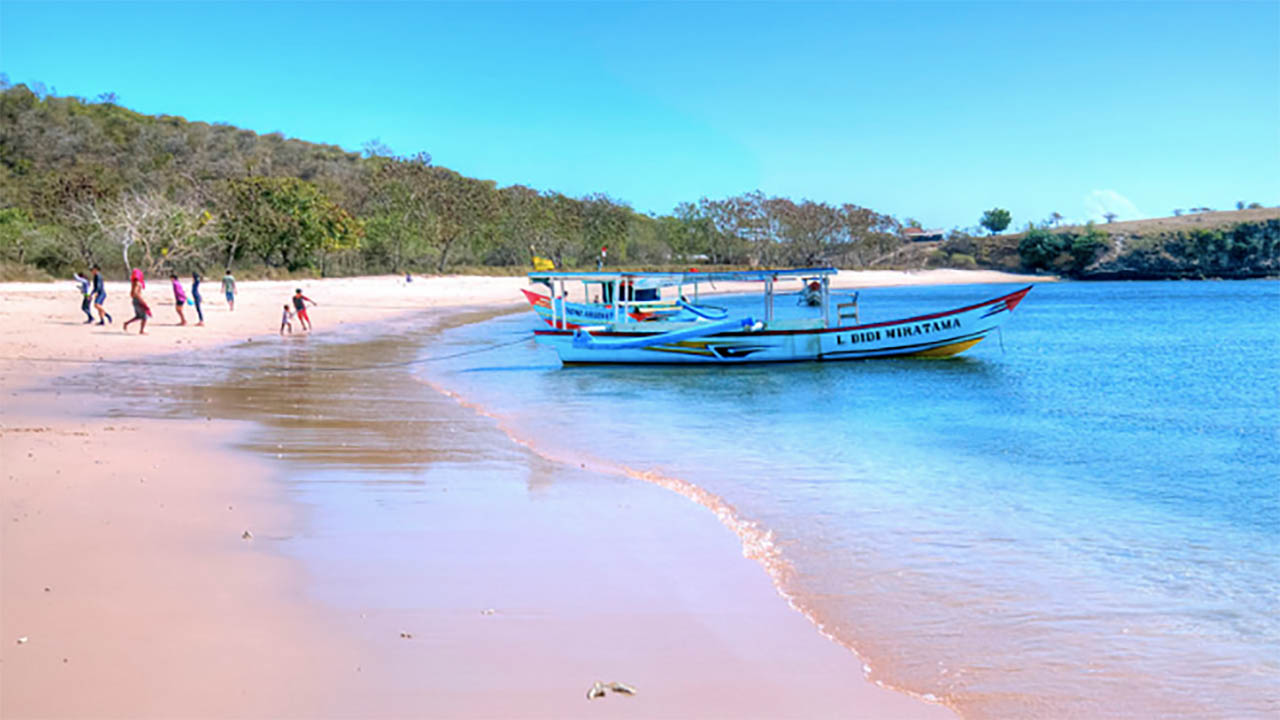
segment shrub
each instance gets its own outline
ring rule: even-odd
[[[1057,258],[1068,245],[1065,236],[1049,232],[1047,229],[1033,227],[1028,229],[1019,243],[1018,248],[1019,256],[1024,267],[1032,270],[1049,269]]]
[[[1072,257],[1072,272],[1077,273],[1082,271],[1097,258],[1098,253],[1109,245],[1109,235],[1098,229],[1091,222],[1086,225],[1085,234],[1071,238],[1069,252]]]

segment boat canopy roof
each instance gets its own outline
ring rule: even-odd
[[[830,267],[792,269],[771,269],[736,271],[723,271],[651,272],[629,271],[567,272],[548,271],[528,273],[530,282],[549,283],[555,281],[577,281],[591,283],[611,283],[619,280],[630,281],[637,287],[655,287],[704,282],[763,282],[788,278],[803,279],[832,276],[838,273],[838,269]]]

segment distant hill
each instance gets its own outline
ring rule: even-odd
[[[113,278],[134,266],[162,272],[212,271],[234,265],[242,276],[316,272],[330,275],[475,270],[512,272],[528,268],[534,255],[552,260],[558,268],[593,268],[606,257],[611,266],[652,267],[694,263],[735,266],[836,264],[859,268],[906,242],[893,217],[849,203],[836,205],[768,196],[758,191],[720,200],[704,198],[678,205],[669,216],[648,216],[601,192],[579,197],[469,177],[435,164],[428,152],[396,157],[382,144],[370,141],[365,153],[169,115],[145,115],[121,106],[108,94],[97,102],[43,94],[22,84],[10,85],[0,72],[0,277],[63,276],[97,263]]]
[[[956,256],[982,267],[1009,270],[1041,270],[1083,279],[1247,278],[1280,276],[1280,206],[1242,210],[1189,213],[1177,216],[1099,224],[1038,228],[1021,232],[981,237],[954,237],[931,247],[937,262],[953,264]]]

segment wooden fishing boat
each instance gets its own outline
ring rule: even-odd
[[[596,325],[613,320],[614,311],[612,303],[572,302],[563,297],[557,297],[522,289],[523,293],[537,315],[545,322],[553,327],[572,329],[586,325]],[[646,303],[629,307],[626,316],[638,322],[668,317],[677,313],[680,308],[669,304],[656,304],[650,305]]]
[[[541,272],[530,274],[530,281],[547,286],[547,295],[522,288],[523,294],[537,315],[550,326],[563,329],[573,329],[584,326],[594,326],[624,318],[639,322],[680,319],[724,319],[727,315],[723,308],[702,305],[683,297],[682,288],[677,287],[677,300],[663,300],[662,288],[681,284],[671,282],[672,277],[684,274],[652,273],[565,273]],[[570,301],[568,285],[581,283],[582,302]],[[696,296],[698,283],[691,283]],[[613,298],[618,298],[622,303],[616,306]],[[624,307],[620,314],[616,310]]]
[[[805,269],[702,273],[537,273],[529,277],[554,288],[559,283],[562,298],[565,283],[586,280],[614,285],[610,307],[598,306],[595,311],[608,317],[602,322],[571,327],[553,314],[552,329],[535,330],[536,341],[555,350],[564,364],[632,363],[637,364],[683,364],[823,361],[902,356],[945,357],[961,353],[995,332],[1031,289],[1031,285],[1002,296],[960,308],[884,322],[860,324],[856,302],[833,303],[828,280],[838,272],[835,268],[809,268]],[[643,276],[655,285],[694,286],[708,282],[750,282],[764,285],[762,316],[710,318],[697,313],[698,305],[677,300],[693,317],[639,322],[629,315],[635,303],[619,294],[624,283]],[[800,280],[806,289],[814,281],[820,285],[819,316],[774,319],[775,286],[787,280]]]

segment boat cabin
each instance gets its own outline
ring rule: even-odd
[[[720,283],[719,291],[739,282],[763,285],[763,322],[774,322],[775,287],[788,282],[796,282],[806,303],[821,308],[821,327],[830,327],[845,320],[845,305],[832,306],[829,279],[839,271],[833,267],[704,272],[535,272],[528,275],[531,282],[546,286],[550,292],[551,323],[553,327],[566,327],[565,308],[571,286],[581,283],[583,296],[588,302],[600,304],[613,311],[607,315],[612,323],[623,323],[633,320],[665,319],[683,309],[702,319],[718,319],[698,308],[701,285]],[[663,288],[676,288],[674,297],[665,301],[661,298]]]

